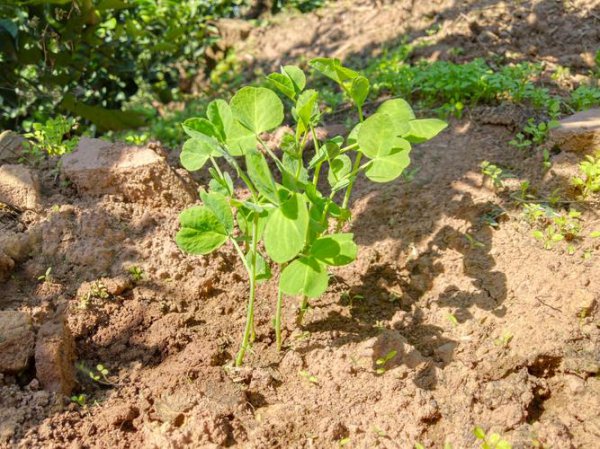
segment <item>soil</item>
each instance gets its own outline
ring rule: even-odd
[[[66,306],[66,323],[74,340],[78,367],[75,393],[88,395],[83,407],[58,394],[42,391],[34,371],[0,377],[0,448],[337,448],[345,438],[349,448],[413,448],[416,441],[428,448],[440,448],[448,441],[455,448],[479,448],[471,430],[476,426],[500,433],[517,448],[594,449],[600,439],[600,348],[598,239],[575,240],[576,253],[568,255],[564,244],[547,251],[534,238],[511,194],[527,179],[541,195],[560,187],[568,191],[568,175],[573,173],[578,159],[570,154],[553,153],[554,168],[544,174],[541,157],[525,153],[507,144],[514,134],[510,129],[469,118],[451,121],[448,129],[433,141],[415,147],[410,174],[389,185],[356,184],[350,227],[360,246],[358,261],[335,271],[327,294],[313,302],[302,326],[295,325],[296,300],[285,299],[285,348],[278,354],[271,324],[276,293],[273,282],[260,285],[256,315],[257,339],[242,368],[232,368],[244,324],[247,287],[243,267],[230,247],[203,258],[183,255],[173,240],[181,207],[165,202],[131,201],[115,193],[94,198],[77,192],[49,170],[40,170],[44,210],[2,214],[0,233],[22,236],[35,251],[19,263],[2,287],[0,310],[20,310],[30,315],[37,330]],[[452,7],[454,2],[402,2],[341,2],[324,9],[252,32],[248,41],[263,47],[270,64],[298,56],[286,48],[314,48],[315,54],[345,56],[392,39],[437,20],[467,27],[473,14],[482,30],[494,25],[517,30],[530,15],[515,19],[514,8],[531,9],[541,21],[564,24],[551,35],[552,25],[539,27],[539,57],[571,57],[573,71],[584,58],[586,42],[599,42],[597,2],[477,2],[477,6]],[[504,189],[493,189],[482,178],[480,164],[484,159],[507,168],[515,178],[506,180]],[[600,228],[597,204],[583,205],[583,237]],[[468,57],[484,55],[488,49],[466,36],[463,43]],[[108,377],[93,381],[87,372],[102,363],[109,371]],[[126,279],[129,267],[140,266],[145,276],[136,282]],[[398,351],[379,374],[377,361],[393,349]],[[508,38],[507,43],[521,47],[535,41],[527,37]],[[437,44],[441,52],[452,41],[449,34]],[[366,41],[343,49],[341,42],[355,42],[353,35]],[[45,281],[35,280],[50,266],[53,272]],[[176,168],[178,155],[174,151],[169,159]],[[289,35],[278,34],[287,26]],[[305,39],[304,47],[293,43]]]

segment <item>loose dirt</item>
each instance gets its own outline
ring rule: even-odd
[[[440,448],[448,441],[456,448],[478,448],[472,429],[477,426],[500,433],[516,447],[596,448],[600,439],[600,331],[597,300],[600,296],[599,243],[588,238],[576,243],[575,255],[568,255],[563,245],[548,252],[536,241],[509,193],[527,178],[542,196],[558,186],[566,188],[577,159],[563,153],[553,154],[557,169],[543,173],[540,157],[528,155],[507,144],[514,134],[507,129],[467,118],[451,121],[448,129],[433,141],[415,147],[410,175],[386,186],[358,182],[352,206],[354,220],[348,231],[354,232],[360,246],[358,262],[334,271],[329,292],[313,303],[302,327],[295,326],[296,299],[285,299],[285,348],[278,354],[271,324],[277,291],[272,283],[260,285],[256,315],[257,340],[242,369],[230,367],[241,337],[247,291],[244,270],[230,247],[203,258],[184,255],[173,242],[180,207],[168,201],[133,200],[117,193],[94,197],[78,192],[49,170],[41,170],[43,212],[11,211],[0,220],[0,235],[12,241],[22,256],[2,286],[0,309],[27,312],[37,330],[63,309],[75,346],[78,367],[75,394],[87,394],[86,405],[80,406],[57,394],[42,390],[33,368],[19,375],[0,376],[0,448],[338,448],[343,440],[348,448],[412,448],[417,441],[429,448]],[[309,20],[329,24],[330,36],[314,28],[318,41],[332,45],[314,47],[315,54],[343,56],[340,43],[358,35],[377,46],[405,31],[404,17],[426,22],[424,7],[464,27],[470,22],[447,2],[354,3],[340,4],[255,32],[254,45],[286,26],[309,32]],[[536,2],[530,7],[542,20],[584,24],[557,30],[551,47],[540,47],[540,55],[581,55],[586,34],[600,32],[590,2],[572,2]],[[517,29],[529,16],[507,22],[512,3],[478,1],[479,26],[485,29],[493,23]],[[508,168],[515,178],[506,181],[507,191],[495,191],[483,181],[479,165],[484,159]],[[583,209],[584,236],[600,228],[597,205],[589,204]],[[265,56],[276,62],[297,56],[284,48],[297,44],[279,34],[280,47]],[[92,380],[88,372],[100,363],[110,370],[106,379]],[[376,361],[393,350],[399,351],[378,375]],[[477,56],[482,47],[465,36],[466,55]],[[133,266],[143,269],[143,278],[133,283],[127,272]],[[45,282],[35,280],[51,266],[53,271]],[[368,33],[371,28],[384,32],[378,40]],[[543,26],[539,34],[543,40],[551,27]],[[168,160],[177,168],[175,151]],[[196,177],[195,182],[203,186],[207,179]],[[360,49],[351,44],[347,54]]]

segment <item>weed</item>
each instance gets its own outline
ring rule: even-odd
[[[378,368],[376,369],[376,373],[380,375],[384,374],[386,371],[385,365],[397,355],[397,351],[395,350],[391,350],[391,351],[387,353],[384,357],[380,358],[377,359],[375,363]]]
[[[127,271],[134,282],[140,282],[144,277],[144,272],[142,268],[134,265],[134,266],[129,267]]]
[[[105,385],[116,385],[107,378],[110,374],[109,370],[102,364],[97,364],[95,368],[90,369],[86,367],[83,363],[76,364],[76,368],[92,380],[100,384]]]
[[[458,320],[454,314],[448,313],[446,316],[446,317],[453,327],[457,327],[459,325],[459,321]]]
[[[94,298],[101,299],[108,299],[110,296],[106,287],[101,281],[96,281],[90,286],[89,296]]]
[[[28,139],[24,148],[24,155],[25,159],[33,160],[33,162],[37,162],[46,155],[51,156],[61,156],[72,151],[77,144],[78,139],[74,138],[65,138],[76,126],[76,121],[72,118],[68,118],[60,115],[55,118],[49,119],[44,123],[35,122],[31,124],[31,130],[23,136]]]
[[[590,196],[600,191],[600,152],[593,156],[587,155],[584,161],[579,164],[580,176],[572,178],[571,183],[577,190],[581,199],[585,200]]]
[[[363,173],[371,182],[384,183],[398,178],[410,163],[411,143],[420,143],[435,137],[447,124],[438,119],[417,119],[408,103],[400,99],[392,99],[381,104],[376,112],[365,118],[362,109],[371,88],[368,79],[334,59],[318,58],[309,62],[313,69],[334,81],[354,104],[359,119],[346,140],[339,136],[323,141],[318,140],[315,129],[321,119],[319,92],[306,88],[306,76],[300,68],[288,65],[266,77],[270,87],[242,87],[228,103],[219,99],[208,104],[206,117],[187,119],[182,126],[189,138],[182,147],[181,162],[184,168],[195,172],[209,162],[211,179],[208,191],[201,191],[202,206],[193,206],[180,213],[181,228],[176,237],[177,244],[185,252],[196,255],[208,254],[230,241],[248,274],[249,292],[245,326],[240,347],[235,363],[239,366],[255,338],[254,307],[257,283],[271,279],[271,264],[280,265],[279,285],[274,319],[277,348],[282,346],[281,327],[283,295],[301,297],[298,318],[300,324],[309,305],[308,298],[318,298],[327,289],[329,282],[328,267],[350,264],[358,256],[352,233],[341,233],[342,228],[352,218],[348,206],[355,180]],[[284,104],[276,91],[290,104],[295,130],[283,137],[279,156],[262,141],[261,135],[280,126],[284,119]],[[246,188],[249,195],[238,196],[232,175],[222,167],[224,162]],[[312,140],[313,157],[306,158],[304,154],[308,140]],[[327,193],[319,190],[322,174],[329,186]],[[276,168],[272,171],[268,158]],[[244,158],[243,166],[237,161]]]
[[[502,348],[508,348],[509,344],[512,340],[513,339],[513,335],[509,332],[504,332],[501,337],[498,338],[494,340],[494,345],[498,346]]]
[[[83,407],[86,405],[87,397],[85,394],[81,394],[77,395],[74,395],[70,397],[70,401],[77,404],[81,407]]]
[[[48,267],[44,274],[40,275],[37,279],[42,282],[52,282],[52,277],[51,275],[52,271],[52,267]]]
[[[347,437],[343,438],[342,437],[339,441],[338,439],[338,447],[340,447],[340,448],[345,446],[351,442],[351,439]]]
[[[469,245],[470,249],[474,249],[483,248],[485,247],[485,245],[474,238],[471,234],[467,233],[464,234],[464,235]]]
[[[534,119],[530,118],[527,122],[522,131],[516,134],[515,138],[508,143],[520,149],[529,149],[530,147],[542,144],[547,138],[550,129],[551,129],[559,125],[556,120],[551,120],[547,122],[541,121],[543,122],[536,123]]]
[[[488,435],[486,433],[481,427],[474,427],[473,433],[478,440],[481,440],[481,449],[512,449],[512,445],[507,441],[503,439],[499,434],[495,433]]]
[[[496,165],[492,164],[488,161],[483,161],[480,165],[482,173],[486,178],[490,179],[494,188],[499,188],[503,187],[503,180],[506,176],[501,168]]]
[[[299,375],[304,378],[309,382],[313,384],[318,384],[319,382],[316,376],[312,375],[306,371],[303,371],[303,370],[299,372]]]

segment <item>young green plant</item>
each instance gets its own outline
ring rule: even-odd
[[[401,99],[387,100],[365,119],[363,107],[370,89],[369,80],[343,65],[336,59],[318,58],[309,62],[312,68],[336,82],[356,106],[358,121],[346,139],[339,135],[323,141],[317,138],[316,128],[320,121],[319,92],[306,88],[306,75],[296,66],[282,66],[280,73],[272,73],[267,78],[270,88],[246,86],[237,91],[228,103],[220,98],[207,105],[206,117],[187,119],[182,126],[189,138],[182,147],[181,163],[187,170],[196,171],[208,164],[211,177],[208,188],[200,193],[203,205],[190,207],[182,212],[176,242],[183,251],[195,255],[207,255],[229,242],[238,255],[248,275],[249,289],[245,326],[235,364],[240,366],[255,337],[254,318],[257,284],[271,279],[271,266],[278,266],[279,278],[274,323],[277,347],[282,348],[282,306],[285,295],[300,298],[299,323],[311,298],[317,298],[326,291],[329,281],[328,268],[350,264],[358,255],[352,233],[341,232],[344,225],[350,218],[349,203],[356,179],[361,175],[376,183],[390,182],[398,178],[409,164],[412,144],[430,140],[447,126],[445,122],[435,119],[417,119],[408,103]],[[289,107],[296,130],[283,136],[279,149],[272,149],[262,140],[262,134],[278,128],[284,122],[284,101]],[[312,141],[311,154],[307,154],[307,141]],[[235,189],[234,179],[241,188]]]

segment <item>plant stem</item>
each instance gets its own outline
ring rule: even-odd
[[[258,231],[258,215],[254,215],[252,230],[252,240],[249,276],[250,287],[250,291],[247,309],[247,313],[246,324],[241,345],[235,363],[236,366],[241,366],[243,362],[246,351],[251,341],[253,341],[255,336],[254,323],[254,305],[256,290],[256,255]]]
[[[314,147],[315,151],[315,155],[319,153],[320,148],[316,134],[316,133],[313,126],[310,126],[310,130],[313,140]],[[317,163],[314,174],[313,179],[313,185],[317,186],[319,179],[321,168],[322,165],[324,161]]]
[[[308,309],[308,297],[305,295],[303,295],[299,311],[298,313],[296,322],[298,326],[302,326],[303,320],[305,314]]]

